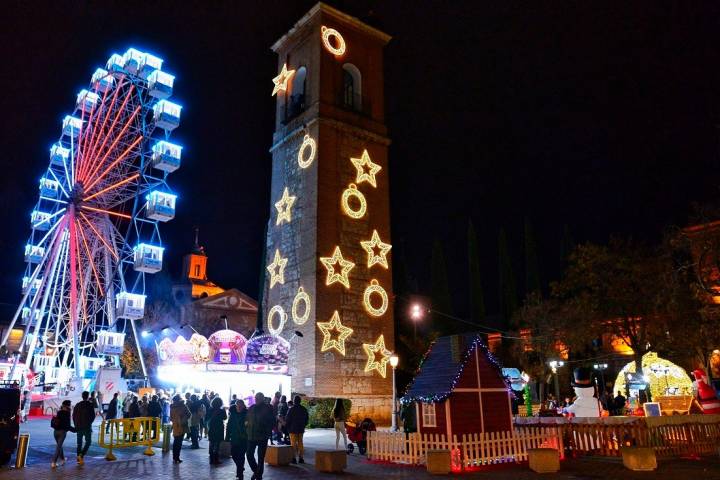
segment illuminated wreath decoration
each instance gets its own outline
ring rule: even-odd
[[[307,168],[311,165],[315,158],[317,150],[317,144],[313,138],[306,134],[303,139],[303,141],[298,152],[298,156],[297,158],[300,168]],[[305,158],[305,150],[309,148],[310,149],[310,153],[306,160]]]
[[[281,306],[275,304],[270,310],[268,314],[267,320],[268,326],[268,331],[273,335],[279,335],[282,331],[284,327],[287,320],[287,315]],[[280,315],[280,324],[278,328],[274,328],[273,322],[275,315]]]
[[[382,316],[387,310],[388,306],[388,297],[384,288],[380,286],[377,280],[373,279],[370,285],[367,286],[364,292],[363,298],[364,306],[369,314],[376,317]],[[377,308],[371,303],[371,294],[376,294],[380,296],[382,301],[381,305]]]
[[[293,322],[297,325],[301,325],[305,323],[309,318],[310,314],[310,296],[304,291],[303,287],[299,287],[298,291],[293,301],[291,312]],[[298,315],[298,309],[300,302],[304,302],[304,311],[302,315]]]
[[[361,218],[365,215],[367,208],[367,203],[364,195],[357,188],[355,184],[351,183],[343,192],[341,200],[341,206],[346,215],[352,218],[357,219]],[[359,203],[359,208],[356,210],[352,209],[349,203],[351,197],[356,198]]]
[[[337,30],[323,26],[321,27],[322,39],[323,43],[326,49],[331,53],[336,56],[341,56],[345,53],[346,49],[346,45],[344,40],[340,33]],[[335,42],[331,42],[331,38],[334,38]]]

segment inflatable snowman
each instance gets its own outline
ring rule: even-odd
[[[582,367],[574,369],[574,381],[570,384],[573,386],[576,398],[572,405],[566,408],[567,413],[572,413],[575,417],[600,417],[602,410],[600,402],[595,396],[595,388],[592,382],[592,374],[590,369]]]

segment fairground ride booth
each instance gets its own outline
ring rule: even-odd
[[[157,344],[157,351],[160,362],[157,379],[181,392],[203,392],[207,390],[216,392],[227,402],[234,394],[252,404],[255,393],[260,392],[270,397],[277,391],[289,396],[291,378],[288,374],[288,359],[290,343],[281,337],[267,334],[253,336],[249,340],[236,331],[225,329],[216,332],[207,337],[195,332],[189,340],[179,335],[174,341],[166,338]]]

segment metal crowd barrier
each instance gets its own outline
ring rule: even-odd
[[[135,418],[128,418],[105,420],[101,423],[99,435],[99,445],[108,450],[105,459],[109,461],[117,460],[113,453],[113,449],[133,447],[136,446],[146,446],[144,454],[150,456],[155,454],[152,448],[159,440],[161,429],[160,419],[156,417],[139,417]]]

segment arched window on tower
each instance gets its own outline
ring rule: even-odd
[[[306,80],[307,72],[306,67],[302,66],[297,69],[293,77],[291,85],[289,98],[287,104],[286,119],[289,120],[295,117],[304,111],[307,105],[306,96]]]
[[[342,102],[345,107],[358,111],[362,111],[362,76],[359,69],[354,65],[349,63],[343,64],[343,79]]]

